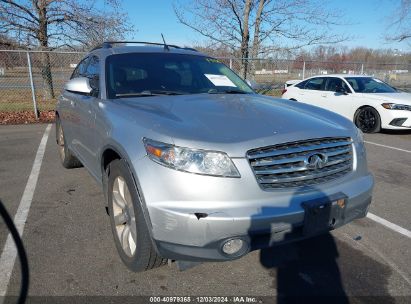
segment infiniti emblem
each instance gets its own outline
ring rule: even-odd
[[[327,162],[328,162],[328,158],[325,154],[319,153],[316,153],[308,155],[304,161],[306,168],[309,169],[313,170],[320,169],[326,166]]]

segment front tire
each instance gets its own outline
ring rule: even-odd
[[[56,117],[56,141],[58,145],[58,149],[61,163],[62,163],[63,167],[67,168],[68,169],[81,167],[82,165],[80,161],[76,158],[68,148],[67,145],[64,135],[64,133],[62,125],[59,117],[57,115]]]
[[[135,186],[133,178],[125,161],[117,159],[109,164],[109,171],[107,192],[108,202],[108,207],[112,231],[116,247],[122,261],[129,269],[135,272],[145,271],[165,264],[167,260],[158,255],[153,245],[152,241],[144,216],[139,195]]]
[[[355,124],[362,132],[367,133],[376,133],[380,132],[381,128],[381,121],[380,116],[377,110],[371,107],[365,107],[358,110],[357,111],[355,115],[354,122]]]

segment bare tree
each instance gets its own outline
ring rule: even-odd
[[[34,47],[43,50],[48,50],[64,46],[76,46],[80,45],[89,47],[109,37],[112,39],[118,37],[122,36],[131,29],[128,25],[126,16],[120,11],[117,0],[107,0],[105,3],[105,12],[97,9],[94,1],[58,0],[0,0],[0,33],[6,34],[17,39],[20,43],[30,47]],[[44,53],[42,57],[42,76],[46,84],[45,91],[46,98],[55,98],[52,79],[50,58],[48,53]]]
[[[326,0],[194,0],[190,2],[175,0],[174,9],[177,17],[181,23],[208,38],[229,47],[234,51],[240,49],[240,54],[242,58],[243,72],[243,77],[247,78],[248,64],[248,57],[257,57],[261,54],[281,49],[293,50],[310,45],[343,42],[347,37],[331,32],[331,26],[339,24],[342,16],[327,9]]]
[[[389,41],[394,41],[399,42],[411,40],[411,0],[398,0],[399,3],[397,7],[395,7],[395,13],[393,13],[391,17],[392,21],[389,23],[388,30],[389,33],[387,34],[386,39]]]

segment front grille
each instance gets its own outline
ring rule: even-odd
[[[328,138],[314,139],[287,143],[266,147],[251,150],[247,152],[247,157],[258,182],[262,189],[267,190],[309,186],[330,181],[340,177],[351,171],[353,159],[352,154],[352,140],[346,137],[344,138]],[[311,161],[315,157],[322,161],[320,165],[313,164]]]

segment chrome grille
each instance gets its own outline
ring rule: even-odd
[[[293,142],[255,149],[248,151],[247,156],[254,173],[259,184],[264,190],[298,187],[308,186],[326,182],[340,177],[351,171],[353,159],[352,154],[352,140],[346,137],[344,138],[324,138]]]

